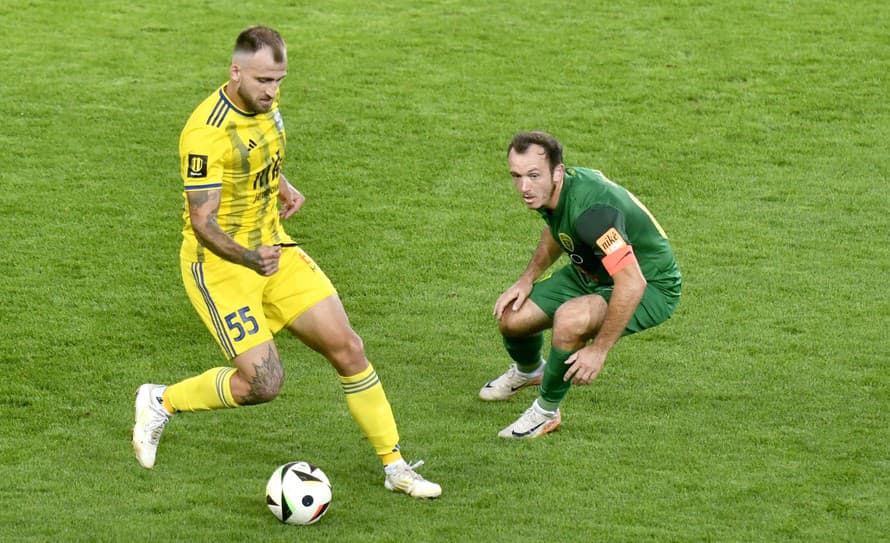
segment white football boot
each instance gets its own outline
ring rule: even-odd
[[[154,466],[158,444],[165,425],[170,420],[170,416],[163,405],[162,398],[166,385],[144,384],[137,389],[135,404],[135,423],[132,434],[132,442],[137,459],[143,467],[150,469]]]
[[[512,364],[505,373],[485,384],[479,392],[479,396],[482,400],[491,401],[498,401],[507,400],[525,387],[537,385],[541,383],[542,376],[546,363],[542,360],[540,367],[531,374],[525,374],[519,371],[516,364]]]
[[[532,439],[551,432],[557,429],[561,423],[561,413],[559,409],[554,412],[546,411],[539,406],[536,399],[530,408],[512,424],[502,430],[498,433],[499,437],[510,439]]]
[[[395,492],[401,492],[415,498],[419,498],[423,499],[440,497],[442,491],[441,486],[425,479],[414,470],[424,464],[423,461],[419,461],[414,464],[410,465],[403,461],[401,461],[387,467],[384,485],[386,489]]]

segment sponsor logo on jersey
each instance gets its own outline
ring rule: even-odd
[[[574,252],[574,243],[572,238],[567,234],[563,233],[559,233],[558,236],[561,243],[566,250],[570,252]]]
[[[626,242],[616,229],[613,227],[608,230],[600,237],[596,241],[597,246],[607,255],[626,246]]]
[[[187,178],[203,178],[207,176],[208,155],[204,155],[188,154],[188,163]]]

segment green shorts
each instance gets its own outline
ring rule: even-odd
[[[560,306],[570,299],[593,294],[601,296],[608,302],[611,296],[613,285],[603,285],[590,280],[573,265],[569,264],[535,283],[529,298],[552,319]],[[660,324],[670,318],[679,302],[682,280],[669,278],[663,280],[649,281],[639,305],[624,331],[623,335],[637,333]]]

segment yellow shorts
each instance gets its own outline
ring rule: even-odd
[[[181,271],[185,289],[193,306],[222,349],[227,359],[231,359],[255,346],[271,339],[275,334],[316,303],[337,293],[331,281],[309,256],[300,247],[282,247],[279,269],[274,275],[266,278],[243,266],[216,258],[204,263],[181,261]]]

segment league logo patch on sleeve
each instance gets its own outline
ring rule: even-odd
[[[606,256],[626,246],[627,244],[619,232],[613,227],[608,230],[600,237],[596,241],[597,246],[603,251]]]
[[[187,178],[202,178],[207,177],[208,157],[207,155],[188,154],[188,161]]]

